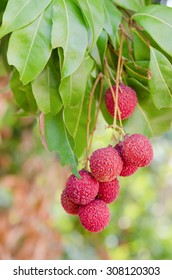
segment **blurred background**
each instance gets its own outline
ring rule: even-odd
[[[39,125],[34,117],[23,116],[15,104],[12,95],[8,89],[8,78],[0,78],[0,85],[0,259],[81,259],[119,259],[123,260],[134,259],[172,259],[172,134],[172,130],[158,138],[152,139],[154,151],[154,159],[150,167],[141,169],[129,178],[120,178],[121,191],[118,200],[110,205],[111,219],[109,226],[102,232],[93,234],[85,231],[79,223],[77,217],[69,215],[62,208],[60,202],[60,196],[70,172],[70,168],[61,166],[56,154],[48,152],[41,143],[39,132]],[[106,146],[109,140],[109,133],[105,134],[105,122],[100,118],[97,131],[94,140],[93,149]]]

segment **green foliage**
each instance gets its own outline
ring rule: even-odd
[[[3,15],[3,19],[1,28],[0,33],[0,38],[7,34],[20,28],[30,23],[37,18],[52,1],[53,0],[46,0],[38,1],[35,6],[35,0],[30,0],[26,1],[24,0],[9,0],[5,11]],[[4,0],[2,1],[5,2]]]
[[[50,5],[35,21],[28,25],[12,33],[9,44],[8,53],[8,61],[10,65],[14,65],[19,72],[21,81],[25,84],[30,82],[42,71],[46,64],[50,56],[51,52],[51,46],[50,42],[51,38],[51,20],[52,8]]]
[[[172,107],[172,86],[171,81],[172,65],[164,55],[152,47],[151,50],[150,65],[149,65],[152,77],[149,82],[150,92],[152,96],[152,98],[156,107],[160,109],[164,107]],[[159,81],[158,83],[156,82]]]
[[[48,147],[50,151],[57,151],[59,154],[61,159],[61,163],[64,164],[68,164],[72,166],[72,170],[74,174],[78,176],[77,167],[76,169],[77,162],[76,158],[72,150],[71,143],[70,143],[67,131],[64,125],[62,112],[58,113],[60,114],[55,115],[55,116],[50,113],[45,115],[45,134]]]
[[[125,83],[133,87],[137,93],[139,104],[131,118],[125,121],[123,125],[127,133],[140,132],[150,137],[160,135],[170,128],[171,123],[172,91],[171,81],[172,69],[172,9],[158,4],[152,4],[150,0],[138,1],[129,0],[125,1],[111,0],[86,1],[74,0],[45,0],[39,1],[9,0],[8,2],[4,0],[0,5],[2,24],[0,28],[1,47],[0,52],[0,62],[2,69],[2,73],[12,72],[10,85],[17,103],[19,107],[28,113],[35,114],[42,112],[45,116],[46,138],[47,144],[50,150],[58,151],[63,164],[69,164],[73,167],[73,171],[77,173],[77,158],[81,156],[86,146],[86,129],[88,122],[90,135],[95,124],[97,101],[100,96],[100,85],[95,89],[90,116],[88,116],[91,91],[100,71],[104,76],[103,96],[109,86],[107,82],[108,78],[105,69],[105,60],[111,74],[110,78],[112,85],[116,77],[119,51],[122,34],[124,38],[122,54],[123,62],[122,78]],[[107,123],[112,124],[113,120],[106,110],[103,97],[99,106]]]
[[[151,5],[147,7],[146,7],[139,12],[135,14],[132,18],[133,19],[141,25],[144,29],[166,53],[172,56],[172,45],[170,39],[169,41],[169,37],[172,32],[172,9],[168,7],[157,5]]]
[[[84,21],[82,17],[81,12],[75,3],[69,0],[63,1],[65,0],[55,0],[53,7],[53,15],[52,22],[53,20],[52,31],[52,47],[54,48],[61,47],[63,50],[63,59],[61,67],[61,73],[62,79],[70,75],[78,68],[82,61],[84,57],[86,50],[88,42],[87,34],[87,30]]]

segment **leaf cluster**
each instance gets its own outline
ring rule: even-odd
[[[0,65],[11,77],[10,85],[18,106],[27,114],[36,114],[41,111],[44,115],[44,128],[48,149],[57,151],[61,157],[62,163],[71,165],[73,172],[77,175],[77,158],[81,156],[86,146],[86,127],[88,123],[88,115],[90,94],[97,76],[101,72],[104,76],[104,94],[108,86],[105,71],[105,60],[111,75],[111,80],[113,84],[116,77],[120,40],[124,35],[124,41],[122,53],[123,69],[121,75],[123,82],[134,88],[137,92],[139,103],[132,117],[123,123],[124,128],[128,133],[139,132],[151,137],[162,134],[170,128],[172,117],[171,111],[172,103],[172,85],[171,81],[172,69],[172,8],[156,4],[152,4],[150,0],[135,1],[131,0],[98,0],[94,1],[88,0],[44,0],[40,1],[30,0],[3,0],[0,4],[0,19],[1,23],[0,32]],[[98,86],[93,97],[89,123],[90,133],[94,127],[96,118],[95,107],[100,94]],[[112,119],[107,112],[102,97],[101,106],[101,111],[107,123],[112,124]]]

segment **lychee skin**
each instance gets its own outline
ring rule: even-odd
[[[121,172],[119,176],[121,176],[125,177],[133,175],[138,169],[138,167],[130,164],[125,163],[124,159],[122,157],[121,150],[123,143],[121,140],[114,148],[117,150],[123,161],[123,167]]]
[[[118,95],[118,106],[120,113],[120,118],[118,114],[117,112],[117,119],[119,119],[121,118],[123,120],[129,117],[133,112],[138,102],[136,93],[132,88],[121,83],[119,86]],[[114,101],[112,93],[110,88],[106,91],[105,98],[105,102],[108,112],[112,115],[110,116],[114,116]],[[115,97],[116,97],[116,87],[117,86],[113,85],[113,89]]]
[[[79,205],[71,201],[67,195],[66,189],[64,189],[61,195],[61,202],[62,206],[67,213],[73,215],[77,215],[78,213]]]
[[[113,147],[109,146],[110,147],[103,148],[97,149],[99,150],[94,151],[90,158],[90,168],[93,175],[98,181],[102,182],[106,182],[114,180],[120,173],[122,171],[123,163],[123,162],[121,158],[118,153]]]
[[[138,167],[137,166],[129,165],[124,163],[123,168],[120,174],[120,176],[126,177],[129,176],[133,175],[138,169]]]
[[[103,230],[109,223],[110,219],[110,212],[108,207],[104,201],[97,199],[96,199],[89,203],[90,204],[80,206],[79,209],[78,214],[80,221],[84,228],[91,232],[99,232]]]
[[[108,182],[101,182],[99,185],[99,187],[98,198],[102,200],[106,203],[108,204],[111,203],[117,199],[120,191],[120,187],[119,183],[117,179],[112,180],[114,181]]]
[[[98,192],[99,188],[99,184],[97,180],[93,177],[91,173],[85,170],[80,170],[79,173],[81,177],[82,178],[78,178],[74,175],[73,174],[68,178],[66,186],[66,191],[67,195],[72,202],[83,205],[87,204],[93,200],[96,196]]]
[[[130,136],[126,136],[123,142],[123,144],[121,149],[122,159],[123,157],[125,163],[129,165],[133,165],[139,167],[143,167],[148,166],[151,162],[153,158],[153,149],[151,143],[147,137],[141,134],[134,134]]]

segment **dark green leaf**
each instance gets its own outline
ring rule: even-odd
[[[172,107],[172,81],[171,83],[172,77],[172,66],[170,62],[168,60],[162,53],[151,47],[150,68],[151,73],[152,77],[149,83],[150,90],[153,101],[156,107],[160,109],[160,108],[167,107]]]
[[[147,84],[149,79],[150,79],[149,67],[149,62],[147,61],[136,61],[135,63],[131,62],[129,62],[125,63],[126,73],[127,73],[129,77],[131,77],[135,78],[142,83]]]
[[[86,50],[88,42],[87,34],[87,30],[81,13],[77,5],[73,1],[69,0],[54,0],[53,11],[53,16],[52,21],[53,19],[52,38],[52,44],[53,48],[61,47],[63,49],[64,55],[61,71],[62,79],[70,75],[78,68],[82,61],[84,57]]]
[[[36,78],[45,66],[50,56],[51,52],[51,18],[52,8],[50,5],[34,22],[14,32],[11,37],[9,42],[8,57],[8,61],[10,65],[14,65],[20,73],[20,78],[24,85]]]
[[[28,112],[35,113],[37,109],[37,106],[33,95],[32,90],[30,85],[24,86],[21,81],[20,81],[18,72],[15,70],[10,81],[10,86],[17,104],[21,108],[25,111]]]
[[[97,1],[88,0],[82,1],[84,0],[77,0],[81,8],[85,18],[88,23],[89,27],[90,31],[91,29],[91,34],[89,42],[89,45],[91,49],[95,45],[98,38],[103,29],[104,25],[104,18],[105,20],[104,9],[102,4],[102,0],[95,0]]]
[[[117,32],[119,25],[121,21],[122,15],[116,7],[112,4],[110,0],[104,0],[105,13],[106,17],[105,18],[105,25],[104,27],[110,38],[114,47],[115,48],[116,48],[116,44]]]
[[[77,160],[75,155],[74,154],[69,141],[66,129],[64,125],[63,117],[62,112],[61,112],[56,115],[52,115],[51,113],[47,114],[44,116],[45,124],[45,133],[47,145],[50,151],[55,151],[59,154],[61,161],[62,165],[66,165],[68,164],[72,167],[72,172],[77,176],[78,176],[77,165]]]
[[[51,63],[49,62],[45,68],[37,78],[33,81],[32,85],[33,93],[35,97],[38,107],[44,114],[46,114],[50,112],[53,114],[57,114],[60,110],[62,106],[62,104],[58,88],[59,88],[60,80],[59,69],[56,67],[57,61],[52,61]]]
[[[39,1],[31,0],[9,0],[5,11],[3,16],[3,20],[2,25],[0,29],[0,38],[7,34],[28,24],[38,17],[50,3],[53,0],[43,0]]]
[[[143,27],[146,31],[161,48],[168,54],[172,56],[172,8],[167,7],[162,5],[150,5],[141,10],[141,12],[135,14],[132,18]]]

